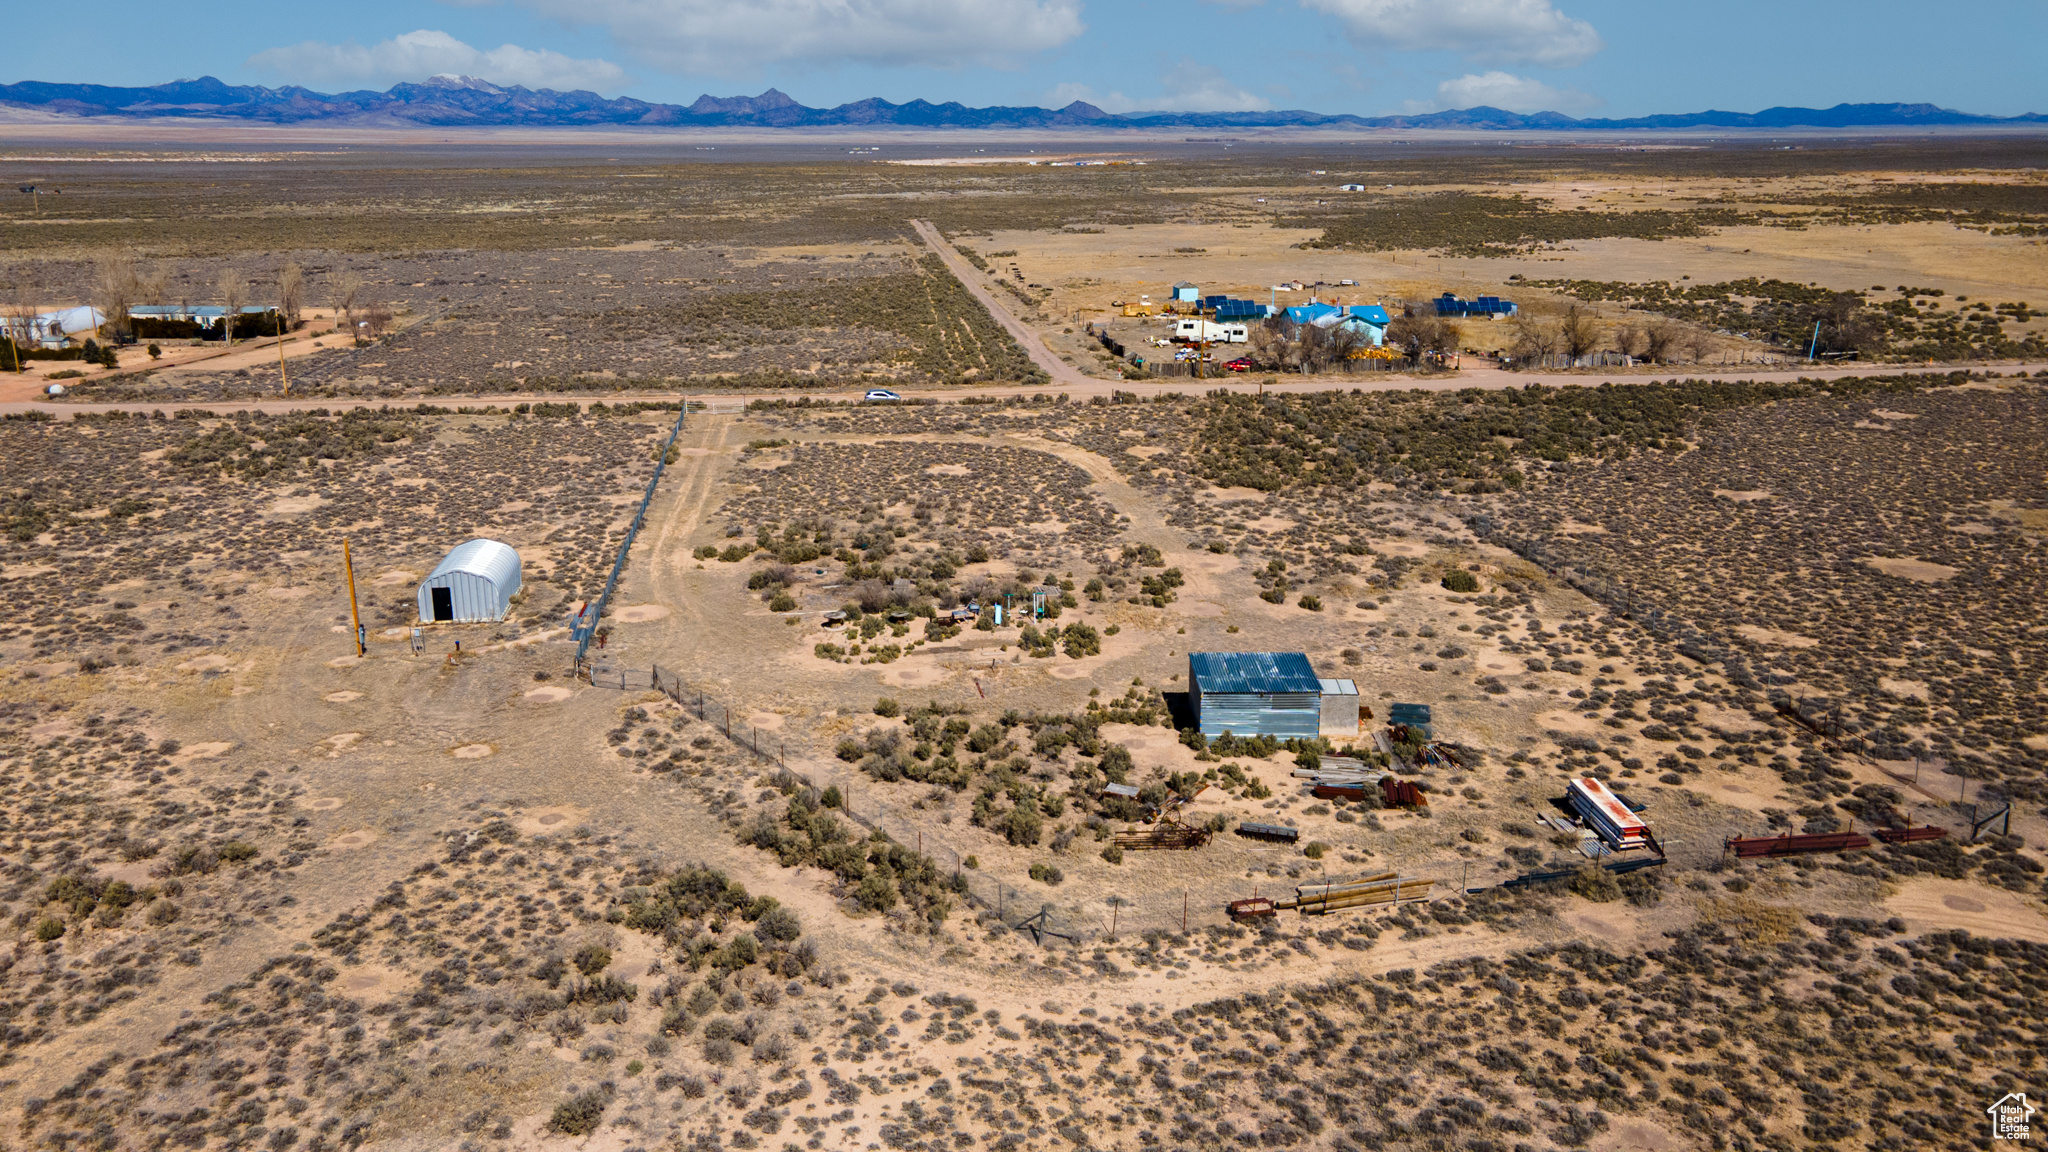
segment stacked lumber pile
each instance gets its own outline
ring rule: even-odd
[[[1294,899],[1275,901],[1275,908],[1297,908],[1304,914],[1319,914],[1351,908],[1426,899],[1434,882],[1430,879],[1404,878],[1389,872],[1350,881],[1299,886]]]

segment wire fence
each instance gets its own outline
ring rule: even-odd
[[[1301,369],[1277,368],[1254,368],[1243,372],[1232,370],[1219,363],[1200,363],[1190,360],[1177,361],[1170,359],[1155,360],[1147,359],[1138,369],[1154,378],[1198,378],[1222,381],[1244,378],[1248,375],[1325,376],[1349,376],[1412,370],[1420,366],[1404,357],[1397,359],[1381,359],[1377,358],[1337,361],[1309,372]]]
[[[684,424],[689,408],[687,402],[677,413],[676,419],[656,456],[655,468],[622,541],[604,588],[594,604],[587,607],[572,630],[572,636],[577,642],[575,661],[578,667],[582,667],[590,643],[601,622],[610,597],[614,590],[666,467],[671,449]]]
[[[1007,927],[1038,942],[1064,941],[1077,946],[1125,935],[1176,933],[1234,923],[1227,902],[1248,896],[1286,897],[1297,888],[1344,881],[1344,872],[1320,867],[1248,880],[1221,897],[1213,889],[1188,886],[1077,902],[1052,883],[1035,878],[1024,884],[967,865],[974,853],[961,851],[943,833],[909,817],[910,805],[873,801],[864,786],[842,781],[836,811],[869,833],[880,831],[896,843],[929,857],[940,871],[947,874],[972,914],[992,914]],[[623,691],[658,691],[767,766],[788,774],[782,783],[823,791],[808,775],[789,771],[790,744],[780,735],[740,719],[729,705],[687,683],[681,676],[656,664],[641,668],[600,662],[587,664],[583,676],[592,686]],[[1345,911],[1379,911],[1398,915],[1401,909],[1506,885],[1485,877],[1476,888],[1469,867],[1461,866],[1455,874],[1438,876],[1402,871],[1402,881],[1431,881],[1428,895]],[[1079,852],[1092,852],[1096,842],[1078,835]],[[1283,852],[1282,847],[1247,847],[1254,854]],[[1302,923],[1322,923],[1328,914],[1308,914]],[[1344,928],[1346,919],[1328,921],[1329,927]],[[1644,866],[1636,860],[1618,871]],[[1043,862],[1056,869],[1053,856]]]
[[[745,749],[758,759],[778,767],[786,767],[789,750],[788,743],[777,734],[763,731],[758,725],[739,719],[730,707],[710,695],[690,686],[677,674],[653,664],[645,668],[605,663],[600,657],[584,665],[581,678],[594,687],[625,691],[659,691],[693,715],[715,728],[737,746]]]

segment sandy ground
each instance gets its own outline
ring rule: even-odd
[[[555,628],[493,644],[486,629],[436,631],[427,655],[411,657],[403,629],[373,632],[367,660],[332,630],[347,604],[334,584],[277,579],[240,598],[253,628],[222,651],[124,671],[122,681],[184,744],[172,759],[197,790],[291,764],[314,854],[290,882],[295,903],[247,925],[125,1014],[77,1031],[75,1051],[35,1050],[11,1070],[6,1102],[54,1093],[86,1053],[151,1051],[184,1009],[445,852],[445,836],[498,812],[524,836],[545,840],[597,830],[667,865],[703,860],[797,910],[833,969],[849,978],[836,992],[804,985],[780,1018],[825,1027],[874,981],[971,995],[1005,1021],[1146,1006],[1168,1013],[1211,999],[1571,941],[1643,951],[1715,910],[1714,886],[1741,879],[1777,907],[1866,918],[1880,907],[1919,931],[1948,928],[2048,942],[2042,902],[1976,883],[1914,880],[1891,887],[1770,862],[1710,873],[1723,834],[1764,830],[1767,810],[1797,807],[1776,773],[1727,760],[1673,790],[1634,778],[1673,844],[1672,891],[1654,909],[1561,896],[1553,913],[1509,933],[1471,925],[1402,930],[1387,911],[1284,923],[1286,943],[1259,951],[1201,947],[1204,929],[1226,930],[1223,900],[1386,867],[1437,880],[1434,898],[1499,878],[1492,858],[1504,842],[1554,848],[1535,818],[1556,774],[1509,777],[1503,758],[1552,734],[1588,734],[1594,726],[1555,694],[1575,683],[1562,672],[1524,675],[1505,697],[1454,696],[1415,668],[1417,638],[1371,634],[1383,620],[1451,635],[1476,612],[1429,583],[1405,587],[1384,608],[1311,614],[1257,600],[1243,560],[1190,549],[1170,507],[1091,450],[1034,434],[932,435],[924,440],[1025,448],[1084,469],[1094,493],[1130,520],[1119,539],[1159,543],[1188,579],[1169,609],[1085,603],[1070,618],[1119,627],[1098,658],[1026,661],[1003,639],[970,632],[886,665],[831,665],[812,656],[825,589],[801,616],[771,614],[742,585],[745,568],[694,560],[695,546],[726,540],[720,506],[783,460],[740,457],[746,443],[789,431],[743,415],[712,413],[690,419],[619,588],[608,666],[679,668],[741,727],[765,732],[781,763],[753,759],[701,724],[715,773],[685,787],[619,755],[603,735],[638,706],[663,723],[688,719],[658,693],[602,689],[563,678],[571,647]],[[1320,666],[1351,646],[1368,699],[1437,699],[1441,726],[1491,754],[1485,767],[1430,777],[1444,786],[1429,818],[1384,812],[1376,830],[1317,811],[1282,757],[1239,763],[1274,793],[1270,801],[1203,795],[1193,813],[1290,822],[1333,847],[1324,860],[1227,834],[1194,854],[1138,853],[1110,866],[1085,839],[1057,859],[1067,874],[1058,886],[1028,876],[1051,852],[1009,846],[966,823],[964,802],[874,782],[829,752],[837,738],[878,727],[877,696],[966,704],[983,718],[1001,709],[1071,711],[1136,681],[1178,692],[1189,650],[1251,646],[1312,652]],[[854,811],[949,866],[973,856],[973,898],[936,936],[906,933],[883,917],[856,913],[819,869],[788,869],[737,842],[724,817],[758,798],[782,765],[820,785],[839,784]],[[507,1147],[562,1147],[539,1130],[548,1107],[600,1075],[575,1045],[532,1035],[513,1059],[520,1086],[498,1095],[519,1117]],[[900,1064],[1030,1056],[1033,1047],[989,1029],[954,1047],[891,1042],[869,1067],[829,1052],[823,1034],[803,1062],[848,1077]],[[1699,1137],[1641,1111],[1591,1142],[1599,1152],[1699,1147]],[[1205,768],[1168,730],[1116,725],[1107,730],[1148,771]],[[1072,396],[1187,390],[1189,381],[1136,385],[1086,378],[1028,330],[1025,344]],[[1395,555],[1468,557],[1496,581],[1509,556],[1425,539],[1421,517],[1406,536],[1374,537],[1372,547]],[[1468,371],[1374,386],[1446,388],[1597,381],[1596,376]],[[415,974],[366,963],[344,976],[346,993],[385,1005],[410,992]],[[1915,817],[1953,823],[1952,798],[1909,786],[1880,765],[1848,765],[1859,781],[1900,786]],[[863,1145],[899,1101],[868,1095],[824,1134],[838,1146]],[[1211,490],[1269,532],[1292,527],[1288,506],[1255,492]],[[621,1023],[590,1032],[628,1054],[658,1025],[658,1010],[643,999]],[[75,664],[56,662],[10,691],[92,694]],[[653,945],[632,933],[619,939],[617,972],[652,985]],[[1312,944],[1314,931],[1372,921],[1384,934],[1365,950]],[[1553,622],[1595,606],[1553,584],[1535,593],[1534,612]],[[1142,941],[1188,927],[1196,942],[1165,962],[1140,962]],[[1473,673],[1512,671],[1518,661],[1479,637],[1465,640]],[[1036,940],[1013,926],[1039,907],[1079,944]],[[647,1147],[661,1136],[608,1128],[579,1147]],[[79,734],[76,712],[31,731],[44,745]],[[1643,661],[1615,658],[1612,685],[1640,688]],[[11,400],[0,409],[74,413],[100,407]],[[1247,278],[1281,267],[1277,253],[1244,254]],[[354,405],[330,400],[231,405],[271,410]],[[393,568],[366,581],[399,590],[417,574]],[[251,515],[294,515],[304,507],[268,497]],[[646,1071],[706,1069],[682,1051]],[[2013,824],[2031,845],[2041,842],[2040,820],[2027,814]],[[1703,718],[1730,730],[1761,722],[1733,713]],[[801,432],[799,440],[858,444],[864,437]],[[1113,973],[1085,967],[1096,947],[1119,966]],[[1101,1133],[1104,1147],[1137,1147],[1130,1135]],[[1018,388],[943,392],[943,396],[1014,395]],[[740,1087],[765,1075],[743,1066],[727,1082]],[[448,1116],[424,1116],[417,1129],[445,1132]],[[701,1120],[719,1097],[673,1114]],[[468,638],[461,661],[443,651],[457,634]],[[1759,643],[1797,644],[1806,638],[1770,632]],[[1284,381],[1287,391],[1328,387],[1328,381]],[[997,316],[1022,325],[983,284]],[[1939,578],[1925,566],[1899,570],[1910,579]],[[981,283],[938,243],[968,285]],[[917,1001],[892,992],[891,1015]],[[1153,273],[1133,256],[1133,284]]]
[[[1946,367],[1931,369],[1903,366],[1785,368],[1718,366],[1702,369],[1675,367],[1631,375],[1612,375],[1590,372],[1505,371],[1468,365],[1461,370],[1412,376],[1398,373],[1342,380],[1344,390],[1453,392],[1467,388],[1510,389],[1537,383],[1555,387],[1639,384],[1693,376],[1785,382],[1858,375],[1951,371]],[[1281,377],[1266,385],[1266,377],[1237,375],[1211,380],[1116,381],[1091,378],[1058,389],[1073,399],[1107,396],[1118,391],[1144,396],[1201,391],[1310,393],[1330,390],[1335,382],[1325,377]],[[51,401],[25,398],[0,399],[0,413],[41,410],[60,418],[80,412],[233,408],[267,412],[300,411],[321,408],[330,411],[390,405],[390,399],[359,400],[335,399],[127,403]],[[789,393],[677,392],[593,393],[574,397],[577,401],[700,400],[719,411],[736,410],[755,400],[791,399]],[[914,391],[915,398],[954,401],[971,397],[1027,397],[1035,390],[1008,386]],[[1971,366],[1971,370],[2030,376],[2048,369],[2048,361],[2005,361]],[[510,406],[534,400],[527,394],[434,397],[431,402]],[[859,401],[864,392],[822,390],[805,394],[819,400]],[[6,397],[9,378],[0,376],[0,397]],[[1054,359],[1065,373],[1073,370]],[[32,397],[40,390],[27,384]]]
[[[743,417],[693,417],[628,566],[608,659],[617,666],[681,668],[741,724],[767,731],[792,771],[845,790],[854,809],[947,865],[972,854],[975,906],[958,911],[938,938],[905,934],[875,915],[851,915],[824,872],[779,868],[767,854],[739,846],[713,800],[759,794],[773,765],[736,756],[696,789],[657,777],[605,744],[602,733],[632,707],[651,708],[657,723],[684,716],[656,693],[601,689],[556,678],[570,653],[559,633],[522,646],[481,643],[485,629],[436,631],[428,654],[412,658],[403,636],[373,635],[369,659],[355,659],[327,622],[347,608],[338,586],[278,578],[239,598],[254,628],[224,651],[139,670],[140,685],[184,744],[175,759],[195,782],[235,781],[258,765],[292,764],[316,853],[291,882],[296,904],[209,951],[208,967],[76,1037],[93,1051],[146,1049],[206,992],[407,876],[455,830],[498,810],[524,836],[547,839],[597,828],[664,862],[707,861],[797,910],[846,988],[808,988],[777,1018],[823,1029],[873,981],[974,996],[979,1011],[1069,1020],[1146,1005],[1167,1013],[1209,1000],[1565,942],[1653,949],[1700,914],[1706,894],[1682,887],[1653,909],[1564,897],[1552,916],[1507,933],[1475,925],[1402,930],[1387,911],[1284,922],[1281,945],[1244,952],[1202,946],[1207,928],[1224,929],[1223,900],[1386,867],[1434,878],[1439,901],[1467,878],[1483,885],[1496,873],[1457,851],[1459,829],[1480,830],[1488,855],[1517,827],[1534,828],[1529,789],[1504,777],[1498,757],[1539,733],[1587,726],[1541,686],[1570,682],[1550,674],[1500,700],[1439,698],[1441,723],[1497,757],[1468,775],[1477,800],[1447,786],[1430,819],[1380,812],[1381,832],[1314,814],[1282,758],[1241,763],[1274,793],[1271,804],[1204,795],[1193,811],[1292,822],[1335,848],[1323,861],[1226,834],[1196,854],[1132,853],[1120,867],[1101,861],[1085,840],[1063,855],[1006,846],[944,805],[913,807],[918,791],[874,783],[828,753],[835,738],[883,723],[871,710],[879,695],[964,702],[985,716],[1001,708],[1070,710],[1139,679],[1176,690],[1188,650],[1248,643],[1327,654],[1347,643],[1364,649],[1350,676],[1396,698],[1429,698],[1405,643],[1366,637],[1367,615],[1349,609],[1318,615],[1256,601],[1241,560],[1178,548],[1166,507],[1089,450],[1028,435],[961,438],[1048,452],[1084,468],[1097,492],[1131,520],[1126,539],[1162,541],[1188,579],[1170,610],[1091,604],[1077,618],[1122,625],[1099,658],[1024,662],[981,633],[881,666],[824,664],[808,654],[819,628],[763,612],[733,566],[695,561],[693,546],[723,537],[720,501],[751,482],[742,447],[779,429]],[[1789,864],[1741,865],[1767,899],[1843,916],[1868,916],[1878,903],[1919,929],[1957,928],[2043,939],[2048,927],[2038,904],[1980,884],[1913,881],[1890,893],[1834,877],[1805,888]],[[1762,829],[1762,808],[1791,806],[1774,774],[1729,763],[1697,778],[1700,809],[1639,780],[1675,841],[1673,885],[1724,879],[1703,871],[1726,831]],[[578,1044],[642,1045],[660,1013],[645,1002],[574,1044],[532,1036],[514,1066],[529,1086],[498,1095],[518,1117],[508,1147],[560,1147],[539,1130],[549,1107],[595,1077]],[[864,1067],[819,1046],[804,1066],[850,1078],[891,1064],[1029,1057],[1034,1047],[988,1028],[956,1046],[900,1040]],[[1473,611],[1430,585],[1409,587],[1371,616],[1451,631]],[[1202,768],[1168,730],[1110,726],[1145,770]],[[375,1005],[409,996],[414,975],[368,963],[346,972],[346,992]],[[1602,1148],[1692,1147],[1648,1113],[1626,1117]],[[18,1094],[49,1094],[74,1064],[43,1048],[17,1065]],[[643,1082],[629,1085],[615,1116],[696,1123],[714,1104],[689,1104],[651,1115]],[[900,1098],[867,1095],[830,1132],[889,1123]],[[1371,920],[1383,934],[1364,951],[1315,943],[1314,933]],[[617,970],[651,987],[649,941],[622,933]],[[1159,962],[1142,960],[1146,933],[1177,933],[1184,915],[1196,943]],[[1078,948],[1007,927],[1048,904],[1056,929],[1081,936]],[[1548,621],[1587,607],[1574,593],[1549,587],[1533,606]],[[581,1147],[646,1147],[646,1134],[607,1128]],[[1028,866],[1052,858],[1067,871],[1057,887],[1029,879]],[[645,1072],[704,1070],[683,1046]],[[1475,669],[1501,662],[1495,644],[1469,639]],[[1614,684],[1637,687],[1644,675],[1631,660],[1615,660]],[[1387,551],[1436,549],[1413,536],[1377,540]],[[37,730],[42,741],[70,738],[78,725],[59,720]],[[1118,966],[1113,975],[1086,968],[1096,948]],[[471,638],[459,663],[442,656],[458,633]],[[1103,1147],[1137,1148],[1129,1134],[1101,1134]],[[727,1074],[736,1086],[763,1075],[743,1068]],[[916,1000],[892,996],[891,1015]]]

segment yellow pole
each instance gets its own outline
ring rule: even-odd
[[[362,629],[360,622],[352,564],[348,541],[344,538],[344,564],[351,601],[351,617],[353,630],[352,634],[360,656],[366,655],[366,647],[362,641]]]

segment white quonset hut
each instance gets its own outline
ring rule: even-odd
[[[468,623],[498,621],[508,615],[510,598],[522,588],[520,555],[505,543],[487,539],[472,539],[453,549],[418,588],[417,597],[420,622]]]

